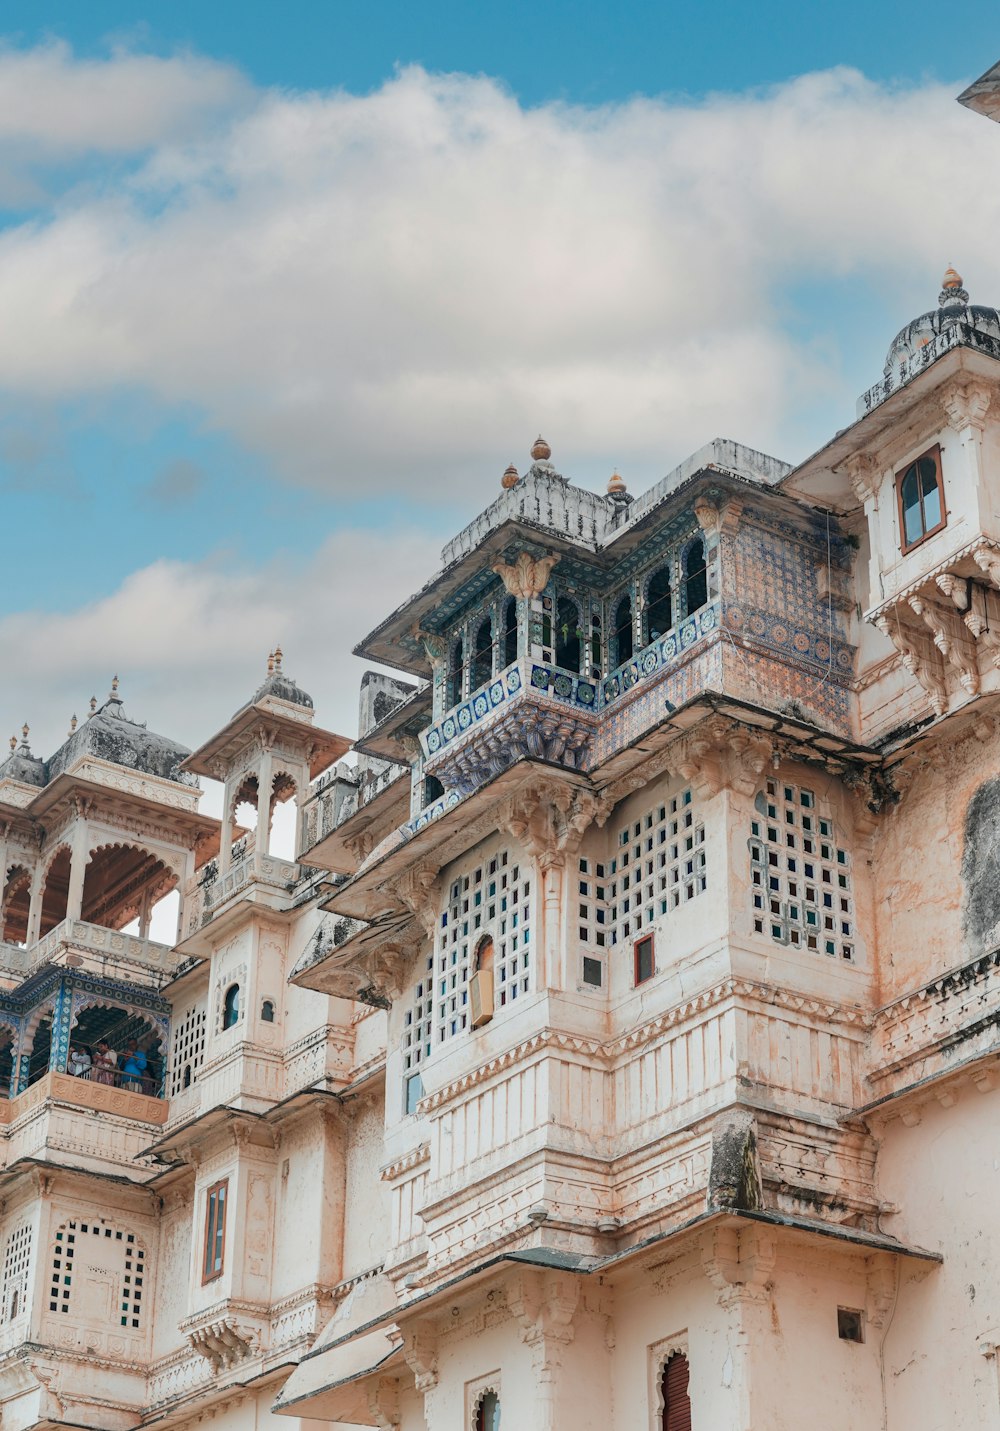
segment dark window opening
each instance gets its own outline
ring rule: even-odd
[[[602,647],[602,624],[600,614],[595,612],[591,618],[591,675],[595,680],[601,676]]]
[[[583,982],[593,987],[601,987],[603,980],[603,971],[601,961],[592,957],[584,956],[583,961]]]
[[[542,615],[542,644],[546,652],[550,651],[552,643],[552,624],[551,617],[547,611]]]
[[[227,990],[224,998],[222,1026],[224,1030],[233,1026],[238,1022],[240,1013],[240,988],[239,984],[233,984]]]
[[[422,808],[425,808],[443,796],[444,792],[444,788],[441,781],[436,777],[432,775],[427,775],[424,780],[424,795]]]
[[[685,560],[685,581],[686,613],[691,614],[707,603],[707,570],[704,540],[699,537],[694,540],[688,548]]]
[[[500,1403],[495,1393],[487,1392],[483,1397],[477,1409],[476,1426],[476,1431],[499,1431],[500,1425]]]
[[[616,668],[632,658],[634,646],[633,635],[632,604],[631,599],[627,594],[619,602],[616,608],[614,618],[612,666]]]
[[[663,1405],[660,1425],[662,1431],[691,1431],[691,1408],[689,1394],[689,1368],[687,1359],[682,1353],[674,1353],[664,1366],[661,1381],[661,1398]]]
[[[644,645],[654,641],[666,634],[672,626],[672,598],[669,567],[662,567],[651,576],[648,587],[644,623]]]
[[[634,981],[637,985],[651,978],[655,972],[653,940],[652,935],[648,935],[637,941],[634,946]]]
[[[556,631],[555,664],[565,670],[579,672],[580,668],[581,648],[580,613],[575,603],[564,597],[560,597],[557,604],[557,624]]]
[[[897,477],[897,487],[903,552],[907,551],[943,527],[946,521],[942,487],[939,448],[935,447],[920,457]]]
[[[186,1064],[184,1067],[182,1079],[182,1088],[186,1089],[191,1086],[192,1078],[192,1070],[190,1064]]]
[[[510,597],[505,604],[504,611],[504,667],[508,666],[517,660],[518,650],[518,638],[517,605],[516,598]]]
[[[472,689],[477,689],[491,680],[493,672],[492,626],[490,618],[486,618],[480,624],[476,632],[472,679]]]
[[[275,1022],[275,1006],[273,1001],[269,999],[265,999],[262,1004],[261,1009],[261,1021],[272,1023]]]
[[[464,650],[464,639],[460,636],[451,647],[447,682],[446,703],[448,708],[455,706],[461,701],[463,692],[463,679],[465,655]]]
[[[840,1339],[862,1344],[864,1340],[863,1313],[859,1310],[838,1307],[837,1313],[838,1333]]]
[[[404,1092],[405,1110],[406,1115],[412,1115],[416,1113],[418,1103],[423,1096],[423,1089],[422,1078],[419,1072],[411,1075],[406,1079]]]

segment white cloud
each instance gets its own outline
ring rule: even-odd
[[[217,562],[191,563],[161,561],[131,574],[115,592],[68,612],[22,611],[0,619],[0,667],[4,672],[0,717],[14,733],[27,718],[35,751],[48,757],[65,737],[72,713],[84,719],[91,693],[102,701],[116,672],[129,715],[192,747],[209,738],[253,693],[264,677],[268,650],[278,643],[284,648],[286,671],[314,696],[319,722],[352,738],[356,734],[358,689],[364,666],[349,652],[375,623],[427,580],[427,545],[405,534],[342,531],[329,539],[308,565],[285,556],[254,570],[234,571]]]
[[[28,50],[0,46],[0,141],[8,164],[14,154],[24,162],[61,162],[87,153],[132,154],[167,141],[193,136],[211,119],[249,103],[253,88],[234,67],[192,54],[165,58],[119,50],[106,59],[78,59],[64,42],[54,41]]]
[[[166,401],[197,404],[210,423],[271,460],[284,478],[353,494],[398,491],[438,498],[462,486],[485,503],[502,468],[543,428],[564,471],[643,468],[648,477],[721,432],[786,455],[803,405],[824,401],[847,422],[856,390],[879,376],[882,348],[859,355],[804,341],[788,321],[795,288],[851,278],[889,288],[900,322],[935,301],[939,270],[952,260],[975,281],[975,296],[1000,298],[1000,262],[992,238],[1000,219],[1000,190],[983,179],[1000,164],[1000,135],[955,103],[951,88],[884,89],[847,70],[813,75],[769,91],[690,103],[642,99],[594,110],[551,104],[527,110],[491,80],[406,70],[370,96],[262,93],[250,111],[221,125],[204,123],[196,140],[161,142],[144,168],[101,192],[67,199],[47,219],[0,235],[1,387],[37,397],[140,384]]]

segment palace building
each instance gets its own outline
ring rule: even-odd
[[[1000,1425],[1000,1235],[993,1214],[1000,1172],[1000,311],[976,304],[951,267],[934,306],[901,329],[852,423],[796,468],[730,441],[712,442],[643,494],[613,473],[605,493],[574,486],[540,436],[524,472],[508,467],[492,504],[444,548],[438,574],[362,641],[357,654],[383,669],[362,676],[357,740],[330,733],[274,651],[261,685],[194,753],[134,720],[117,683],[48,760],[33,752],[27,727],[0,768],[0,1425],[3,1431],[380,1428],[384,1431],[775,1431]],[[275,807],[295,807],[294,860],[271,851]],[[1000,117],[1000,69],[962,99]],[[202,778],[222,785],[222,820],[199,813]],[[167,943],[150,937],[168,906],[177,926]]]

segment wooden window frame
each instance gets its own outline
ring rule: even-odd
[[[656,960],[655,941],[653,933],[649,931],[636,938],[633,943],[633,980],[635,988],[655,977],[656,969]],[[651,961],[650,973],[643,978],[639,978],[639,947],[648,941],[650,945]]]
[[[899,530],[901,555],[906,555],[947,526],[947,509],[945,499],[940,443],[933,446],[917,455],[896,472],[894,480],[895,484],[897,518]],[[924,459],[929,457],[935,462],[936,480],[942,514],[941,519],[935,526],[926,530],[913,542],[907,543],[902,497],[902,484],[907,473]],[[923,498],[919,491],[919,473],[918,475],[918,494],[920,498],[920,508],[923,515]]]
[[[202,1262],[202,1285],[218,1279],[224,1272],[229,1199],[228,1195],[229,1181],[228,1177],[215,1182],[206,1189],[204,1236]],[[213,1196],[218,1209],[218,1194],[221,1190],[225,1192],[222,1209],[222,1242],[218,1268],[210,1267],[210,1252],[214,1264],[214,1246],[218,1231],[218,1216],[213,1227],[212,1220]]]

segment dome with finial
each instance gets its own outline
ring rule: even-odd
[[[907,373],[910,364],[920,355],[927,361],[927,350],[941,335],[949,335],[952,342],[967,339],[973,346],[977,335],[1000,345],[1000,315],[996,308],[970,304],[961,275],[950,265],[944,275],[938,299],[938,307],[920,315],[905,326],[897,335],[889,349],[883,371],[887,378]]]
[[[509,490],[515,486],[519,480],[519,475],[516,467],[511,463],[505,470],[501,479],[501,485],[505,490]]]
[[[536,462],[547,462],[551,457],[551,449],[549,445],[540,434],[536,439],[531,449],[531,457]]]
[[[627,492],[626,484],[616,468],[609,479],[607,486],[607,494],[613,496]]]
[[[10,738],[10,754],[0,765],[0,782],[7,780],[43,788],[47,782],[46,762],[32,753],[29,742],[30,727],[25,723],[22,727],[20,743],[15,735]]]
[[[314,706],[313,698],[283,672],[283,654],[280,644],[268,653],[265,680],[257,689],[252,698],[246,705],[256,705],[271,699],[285,702],[312,710]]]
[[[70,770],[84,757],[90,757],[123,767],[186,784],[194,778],[179,770],[180,762],[190,753],[187,748],[172,740],[149,730],[145,724],[133,720],[126,714],[117,673],[112,679],[108,694],[103,704],[98,705],[96,698],[91,697],[89,717],[81,724],[72,723],[68,737],[47,763],[48,780],[52,780],[64,771]]]

